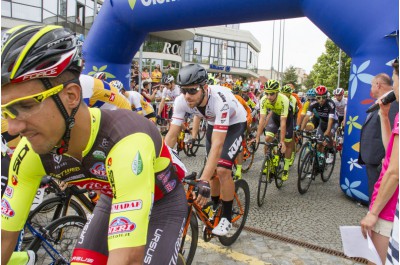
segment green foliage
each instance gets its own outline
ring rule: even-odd
[[[177,80],[177,76],[179,71],[179,69],[169,69],[167,72],[167,74],[169,74],[175,77],[173,78],[176,80]]]
[[[296,69],[293,67],[295,66],[289,66],[283,74],[282,81],[282,85],[290,84],[294,85],[296,91],[300,88],[300,84],[297,83],[298,75],[297,77]]]
[[[324,85],[330,90],[335,89],[337,86],[338,73],[339,53],[340,50],[338,46],[336,46],[334,42],[328,39],[325,44],[326,51],[317,59],[317,63],[314,65],[312,70],[307,80],[304,85],[309,88],[310,87],[314,87],[320,85]],[[350,73],[351,59],[343,50],[341,56],[341,66],[339,87],[343,87],[346,91],[348,88],[349,77]]]

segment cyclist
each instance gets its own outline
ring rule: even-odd
[[[81,74],[79,78],[80,83],[82,88],[83,100],[89,107],[92,107],[104,109],[110,109],[114,110],[118,108],[126,109],[130,109],[130,105],[126,98],[119,94],[119,90],[111,84],[104,81],[87,75]]]
[[[316,101],[310,103],[306,116],[301,126],[301,130],[304,130],[308,120],[311,116],[314,111],[316,111],[318,115],[319,119],[319,125],[317,129],[317,133],[320,137],[324,136],[324,142],[330,146],[332,145],[332,138],[337,128],[337,117],[335,104],[332,100],[328,98],[328,91],[326,87],[321,85],[315,88],[316,96]],[[319,153],[319,157],[323,157],[323,146],[319,145],[318,149]],[[330,157],[326,158],[326,163],[333,163],[333,157],[329,152],[329,156]]]
[[[307,99],[303,106],[300,116],[298,127],[299,129],[307,113],[310,104],[316,101],[315,97],[316,97],[315,89],[314,88],[310,88],[306,93],[306,97]],[[319,120],[318,113],[314,112],[311,117],[307,117],[307,123],[305,128],[307,131],[311,131],[319,125]]]
[[[50,175],[62,181],[89,189],[101,191],[102,195],[95,208],[91,221],[84,230],[74,250],[71,264],[79,264],[90,259],[94,264],[160,264],[176,262],[178,253],[181,234],[187,213],[187,203],[180,179],[184,174],[184,169],[172,161],[173,157],[153,123],[129,110],[103,110],[87,107],[82,101],[79,77],[81,70],[80,52],[76,45],[76,38],[71,31],[60,26],[24,26],[11,29],[8,38],[3,38],[4,43],[1,56],[1,86],[2,116],[7,119],[10,133],[23,136],[12,158],[8,184],[12,195],[2,199],[2,263],[6,265],[15,246],[19,231],[23,228],[38,186],[43,175]]]
[[[285,159],[284,168],[281,180],[286,181],[288,178],[291,159],[293,131],[293,110],[287,97],[281,93],[279,93],[280,89],[280,85],[278,81],[271,79],[265,83],[264,93],[266,94],[260,99],[260,119],[257,131],[256,140],[256,145],[258,145],[261,135],[266,125],[265,142],[271,142],[280,127],[280,142],[281,152],[285,154]],[[269,111],[267,116],[268,109]]]
[[[180,96],[180,88],[179,86],[175,84],[174,77],[171,75],[166,75],[162,80],[162,84],[165,86],[162,91],[161,101],[158,108],[157,113],[157,119],[163,118],[168,119],[170,119],[172,115],[172,108],[165,106],[165,102],[168,101],[174,101],[176,97]]]
[[[344,122],[343,124],[345,113],[345,109],[347,105],[347,98],[344,98],[344,89],[342,88],[338,88],[333,91],[334,96],[333,101],[335,103],[336,107],[336,111],[338,115],[338,118],[339,126],[344,127]]]
[[[114,87],[117,88],[121,94],[127,98],[132,110],[136,111],[139,115],[141,115],[150,120],[154,123],[156,123],[156,116],[153,108],[144,98],[139,92],[133,91],[126,91],[122,83],[118,80],[114,80],[109,83]]]
[[[207,200],[210,196],[210,181],[215,171],[219,177],[219,182],[214,178],[211,184],[211,192],[212,200],[216,206],[219,200],[219,195],[221,195],[223,210],[222,217],[217,227],[213,229],[213,233],[220,236],[226,235],[229,231],[231,227],[231,221],[234,190],[234,183],[232,177],[232,169],[233,163],[240,150],[244,132],[246,127],[246,112],[231,92],[224,87],[211,85],[207,84],[208,75],[205,69],[198,64],[190,64],[180,69],[178,76],[178,83],[181,87],[182,94],[175,100],[173,114],[170,129],[165,139],[166,143],[171,147],[175,145],[177,137],[180,132],[185,113],[194,114],[192,137],[197,136],[200,118],[202,115],[208,122],[206,137],[206,143],[207,161],[200,179],[199,186],[199,194],[196,201],[202,206],[206,205]]]

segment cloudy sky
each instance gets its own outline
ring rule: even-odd
[[[307,18],[297,18],[295,19],[286,19],[285,22],[284,48],[283,69],[284,70],[291,65],[305,69],[308,74],[318,58],[325,50],[324,45],[328,37],[321,31]],[[249,30],[260,42],[262,47],[259,56],[259,69],[270,69],[271,65],[272,49],[273,21],[263,21],[265,22],[244,23],[240,25],[240,29],[245,30]],[[275,21],[275,34],[274,57],[274,68],[278,69],[278,50],[279,28],[279,21]]]

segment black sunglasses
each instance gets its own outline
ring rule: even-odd
[[[190,95],[194,95],[200,90],[200,86],[196,88],[182,89],[181,87],[181,93],[185,95],[186,95],[187,92]]]
[[[272,96],[276,94],[276,92],[268,93],[266,91],[265,95],[268,96]]]
[[[325,99],[328,97],[326,96],[316,96],[316,99],[319,100]]]

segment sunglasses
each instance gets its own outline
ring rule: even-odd
[[[322,100],[328,98],[325,96],[316,96],[317,101],[318,100]]]
[[[56,86],[52,88],[42,92],[32,95],[16,99],[8,103],[1,106],[1,115],[3,119],[11,119],[24,120],[28,118],[32,115],[36,113],[42,108],[43,104],[41,104],[45,99],[49,97],[57,94],[63,90],[65,86],[71,83],[78,83],[80,79],[74,79],[67,82]]]
[[[186,95],[187,92],[190,95],[194,95],[200,90],[200,86],[196,88],[182,89],[181,87],[181,93],[185,95]]]
[[[275,92],[273,92],[269,93],[265,92],[265,95],[268,96],[273,96],[277,93]]]

